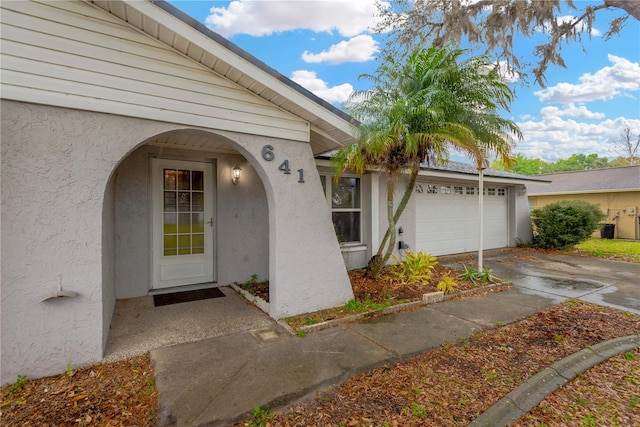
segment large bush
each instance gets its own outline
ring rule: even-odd
[[[534,235],[533,246],[549,249],[562,249],[576,244],[588,239],[593,232],[599,228],[599,223],[605,218],[605,214],[601,211],[597,205],[577,200],[571,201],[560,201],[532,211],[532,219]]]

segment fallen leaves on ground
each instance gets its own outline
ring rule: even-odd
[[[21,380],[2,389],[0,408],[0,425],[5,426],[121,426],[154,426],[156,421],[157,395],[153,370],[148,355],[143,355],[112,363],[94,365],[90,367],[73,371],[69,370],[65,374],[28,381]]]
[[[550,395],[514,425],[519,427],[549,425],[562,425],[568,427],[599,425],[640,426],[640,348],[617,356],[602,364],[582,373],[573,381]]]
[[[521,384],[528,378],[557,361],[583,348],[614,338],[640,333],[640,316],[575,300],[570,300],[537,313],[522,321],[480,332],[464,342],[444,345],[439,348],[393,366],[387,366],[354,376],[336,388],[326,390],[311,402],[295,404],[287,410],[273,415],[270,426],[368,426],[372,425],[405,426],[429,425],[450,426],[466,425],[506,394]],[[618,419],[630,421],[630,425],[640,425],[637,384],[640,367],[639,359],[626,357],[625,362],[632,373],[626,376],[617,370],[616,360],[602,364],[597,387],[615,390],[617,398],[604,397],[591,385],[579,384],[573,394],[587,396],[587,388],[593,391],[595,397],[586,397],[578,402],[584,407],[578,414],[584,418],[589,413],[598,414],[600,398],[619,403],[611,410]],[[561,417],[566,413],[565,400],[556,398],[544,403],[544,416],[533,414],[531,425],[537,425],[553,415]],[[618,387],[627,377],[634,387]]]

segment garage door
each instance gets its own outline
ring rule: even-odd
[[[428,183],[416,185],[416,243],[416,251],[424,251],[433,255],[454,254],[479,250],[479,224],[478,187]],[[484,190],[484,249],[499,248],[508,246],[508,211],[507,192],[506,188],[487,186]]]

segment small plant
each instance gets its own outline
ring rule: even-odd
[[[468,266],[464,264],[463,265],[463,272],[458,276],[460,279],[472,282],[473,284],[477,284],[478,281],[480,281],[480,272],[476,269],[473,267]]]
[[[348,312],[353,312],[362,311],[364,308],[363,304],[359,301],[353,300],[349,300],[344,306],[345,310]]]
[[[629,351],[630,352],[625,352],[624,356],[626,360],[633,361],[637,359],[633,352]]]
[[[473,267],[467,266],[463,264],[463,271],[458,277],[461,279],[469,281],[476,285],[480,283],[485,284],[493,282],[499,280],[493,273],[491,269],[477,269]]]
[[[315,318],[307,316],[305,316],[304,319],[304,325],[312,325],[317,323],[317,321]]]
[[[427,410],[421,406],[413,402],[411,404],[411,413],[413,416],[417,416],[418,418],[422,419],[426,418],[427,414]]]
[[[630,402],[627,407],[632,410],[637,407],[640,406],[640,396],[634,396],[636,395],[632,396],[631,395]]]
[[[456,283],[454,278],[447,274],[445,274],[436,286],[438,290],[446,294],[454,292],[457,286],[457,283]]]
[[[255,287],[258,283],[258,277],[256,273],[252,274],[250,279],[245,282],[241,284],[241,287],[250,292],[254,292],[253,291]]]
[[[148,378],[146,382],[147,384],[145,391],[146,394],[152,394],[156,391],[155,388],[155,382],[154,378]]]
[[[265,426],[275,417],[270,410],[266,410],[259,407],[255,407],[253,411],[253,419],[245,424],[245,426],[250,427],[258,427]]]
[[[23,386],[25,385],[27,381],[27,377],[24,375],[18,375],[16,380],[8,389],[9,393],[17,392],[18,391],[22,390]]]
[[[306,333],[300,328],[299,327],[296,331],[296,335],[300,338],[304,338],[306,335]]]
[[[433,270],[438,263],[437,259],[438,258],[421,251],[419,252],[407,252],[403,260],[391,269],[392,278],[401,282],[402,283],[407,283],[424,282],[428,281],[431,277]],[[399,261],[398,259],[394,257],[395,261]]]
[[[494,275],[493,276],[493,271],[490,269],[481,269],[483,270],[479,270],[479,277],[481,282],[484,283],[491,283],[500,280],[499,278]]]
[[[502,327],[506,326],[506,322],[502,321],[497,321],[496,324],[497,325],[495,326]]]

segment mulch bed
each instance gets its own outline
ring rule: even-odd
[[[69,370],[65,374],[28,381],[21,385],[15,384],[2,388],[0,408],[0,425],[5,426],[150,426],[156,426],[157,397],[153,367],[148,356],[144,355],[113,363],[94,365],[83,369]]]

